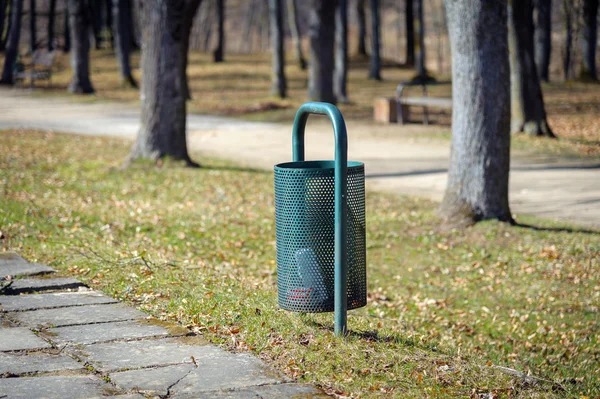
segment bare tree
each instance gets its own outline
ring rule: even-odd
[[[535,27],[535,61],[539,78],[543,81],[548,82],[549,80],[549,69],[551,50],[551,20],[552,0],[535,0],[535,7],[537,11],[537,23]]]
[[[114,23],[113,32],[116,53],[121,79],[121,84],[125,86],[137,88],[138,86],[132,74],[130,63],[130,48],[131,40],[130,36],[131,30],[129,25],[131,21],[132,4],[132,0],[112,0],[112,22]]]
[[[583,54],[582,61],[582,71],[581,69],[580,79],[585,80],[596,81],[598,80],[596,68],[597,27],[598,25],[597,17],[598,13],[599,0],[583,0],[583,8],[582,43],[582,50]]]
[[[453,107],[451,155],[447,187],[440,212],[449,222],[458,224],[471,223],[486,219],[496,219],[509,222],[513,222],[508,201],[508,187],[510,152],[510,134],[509,130],[510,100],[506,0],[487,1],[475,0],[445,0],[452,54]]]
[[[128,163],[140,157],[157,161],[166,156],[185,161],[188,166],[200,166],[191,160],[187,149],[186,128],[186,93],[184,59],[188,50],[184,45],[190,41],[183,37],[190,32],[185,26],[185,16],[195,15],[201,0],[138,0],[142,30],[142,53],[141,57],[142,73],[141,96],[141,126],[129,156]]]
[[[380,52],[380,25],[379,4],[379,0],[370,0],[371,16],[371,49],[369,79],[381,80],[380,69],[381,69]]]
[[[53,51],[55,42],[55,27],[56,5],[56,0],[50,0],[49,4],[48,19],[48,40],[47,45],[48,51]]]
[[[71,48],[71,39],[70,26],[69,7],[68,9],[69,2],[67,1],[65,2],[64,17],[64,35],[63,52],[65,53],[69,53]]]
[[[282,98],[286,98],[286,83],[284,67],[285,66],[284,55],[284,43],[283,20],[282,0],[269,0],[269,8],[271,35],[272,55],[272,88],[271,93]]]
[[[298,13],[297,7],[296,0],[287,0],[288,10],[288,18],[290,29],[294,47],[295,57],[299,64],[299,66],[302,70],[306,69],[307,64],[303,54],[301,42],[301,36],[299,28]],[[248,36],[245,36],[248,40]]]
[[[335,29],[336,34],[335,43],[335,60],[334,83],[334,91],[337,101],[344,103],[348,103],[347,88],[348,47],[347,38],[347,0],[338,0],[338,5],[336,11],[336,25]]]
[[[542,136],[555,137],[546,120],[546,113],[540,84],[534,60],[533,37],[533,5],[531,0],[509,0],[509,44],[510,52],[509,56],[511,72],[510,80],[511,84],[511,133],[518,133],[523,132],[536,136]]]
[[[335,9],[337,5],[337,0],[311,0],[309,27],[310,47],[309,82],[309,91],[308,96],[310,100],[327,102],[335,104],[336,100],[333,89],[334,53],[335,31]]]
[[[568,81],[571,77],[572,50],[573,34],[574,7],[571,0],[563,0],[563,9],[565,28],[565,44],[563,56],[563,65],[564,79]]]
[[[418,38],[419,44],[417,53],[416,72],[418,77],[422,78],[427,76],[426,64],[425,55],[425,28],[423,10],[423,0],[416,0],[417,10],[418,32]]]
[[[30,49],[30,53],[35,52],[37,45],[37,32],[36,19],[37,21],[36,14],[36,0],[29,0],[29,21],[30,43],[29,42]]]
[[[406,49],[405,66],[414,66],[415,62],[415,50],[414,23],[413,0],[405,0],[405,15],[406,37]]]
[[[225,34],[224,30],[225,20],[225,6],[224,4],[225,0],[216,0],[217,10],[218,31],[217,40],[217,46],[214,52],[214,62],[223,62],[224,58],[223,56],[225,43]]]
[[[358,30],[358,47],[357,51],[358,55],[365,56],[367,55],[366,46],[366,34],[367,36],[366,27],[365,2],[365,0],[356,0],[356,7]]]
[[[68,91],[72,93],[87,94],[95,93],[90,79],[89,64],[89,51],[90,43],[88,34],[91,26],[91,19],[88,2],[93,0],[68,0],[70,32],[71,42],[73,46],[73,51],[71,51],[71,59],[72,79],[68,87]]]
[[[15,63],[17,59],[21,30],[21,24],[23,8],[23,0],[12,0],[11,7],[11,13],[10,17],[12,21],[10,31],[8,37],[8,42],[6,50],[2,77],[0,84],[5,84],[10,85],[14,84],[14,76],[13,72]]]

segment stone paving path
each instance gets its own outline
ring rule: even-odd
[[[0,398],[58,398],[63,399],[86,398],[279,398],[315,398],[327,396],[310,385],[296,384],[275,372],[259,359],[247,354],[229,353],[180,327],[153,322],[143,313],[89,288],[75,279],[51,277],[55,270],[47,266],[29,263],[15,253],[0,254]]]

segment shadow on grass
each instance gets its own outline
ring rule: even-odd
[[[517,222],[514,226],[532,230],[534,231],[555,232],[576,233],[580,233],[592,235],[600,235],[600,230],[595,230],[580,228],[558,227],[548,227],[536,226],[524,223]]]

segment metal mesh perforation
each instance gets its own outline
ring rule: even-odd
[[[334,161],[306,161],[275,165],[275,176],[276,236],[277,252],[278,291],[279,306],[287,310],[310,313],[334,311]],[[355,309],[366,305],[365,191],[364,182],[364,164],[356,162],[349,162],[347,183],[347,217],[348,281],[347,299],[348,309]]]

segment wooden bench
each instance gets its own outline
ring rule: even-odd
[[[397,124],[405,124],[409,122],[410,118],[410,106],[422,106],[424,115],[423,122],[427,126],[429,123],[428,108],[433,107],[433,108],[452,109],[452,98],[447,98],[427,97],[427,83],[418,81],[416,82],[405,82],[398,85],[396,90]],[[418,85],[422,87],[423,96],[419,97],[402,97],[403,91],[407,86],[414,86]]]
[[[30,87],[34,88],[34,80],[47,80],[49,86],[51,82],[52,68],[56,55],[56,51],[49,52],[45,50],[36,50],[33,54],[31,63],[25,66],[24,70],[15,73],[15,80],[23,82],[27,79],[30,79]]]

